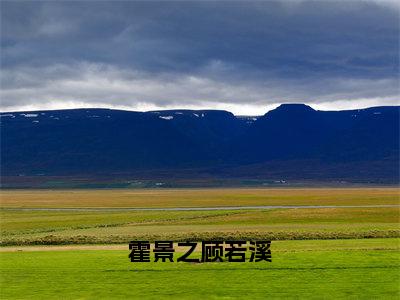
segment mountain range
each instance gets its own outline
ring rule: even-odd
[[[399,126],[400,106],[395,106],[339,111],[319,111],[303,104],[283,104],[261,116],[236,116],[229,112],[216,110],[173,110],[138,112],[107,109],[83,109],[11,112],[1,113],[1,169],[2,181],[8,178],[28,176],[118,176],[122,174],[136,178],[186,177],[191,178],[221,178],[317,180],[344,180],[358,182],[399,183]]]

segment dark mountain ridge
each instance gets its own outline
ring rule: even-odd
[[[399,182],[399,119],[400,107],[375,107],[366,109],[339,111],[317,111],[304,104],[284,104],[260,117],[238,117],[227,111],[209,110],[174,110],[139,112],[105,109],[82,109],[1,113],[1,177],[24,175],[69,176],[105,174],[150,174],[184,175],[195,178],[202,174],[219,177],[265,178],[336,179]]]

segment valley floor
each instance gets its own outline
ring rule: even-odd
[[[33,190],[2,191],[0,212],[1,232],[0,262],[1,276],[0,294],[2,299],[53,299],[57,298],[108,299],[139,298],[143,299],[174,298],[192,299],[239,298],[325,298],[398,299],[400,295],[400,213],[399,188],[328,189],[195,189],[173,190],[68,190],[63,191]],[[174,241],[231,240],[259,240],[272,239],[272,262],[218,263],[131,263],[128,258],[128,243],[132,240],[170,240]],[[163,210],[163,208],[185,207],[189,210]],[[248,208],[248,206],[280,206],[269,208]],[[157,210],[137,210],[137,208],[152,208]],[[220,210],[210,209],[216,207],[225,208]],[[183,251],[177,247],[177,254]],[[195,255],[200,255],[198,247]]]

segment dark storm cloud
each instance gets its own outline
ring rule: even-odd
[[[155,106],[212,106],[227,104],[263,106],[280,102],[291,101],[326,103],[334,101],[374,99],[395,103],[398,92],[399,52],[399,7],[395,2],[359,1],[299,1],[235,2],[59,2],[2,2],[1,3],[2,25],[1,41],[3,108],[67,102],[137,108],[139,103]],[[95,88],[100,81],[103,85],[100,94]]]

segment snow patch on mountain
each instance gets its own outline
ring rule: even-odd
[[[171,120],[175,117],[171,116],[159,116],[159,118],[167,120]]]

